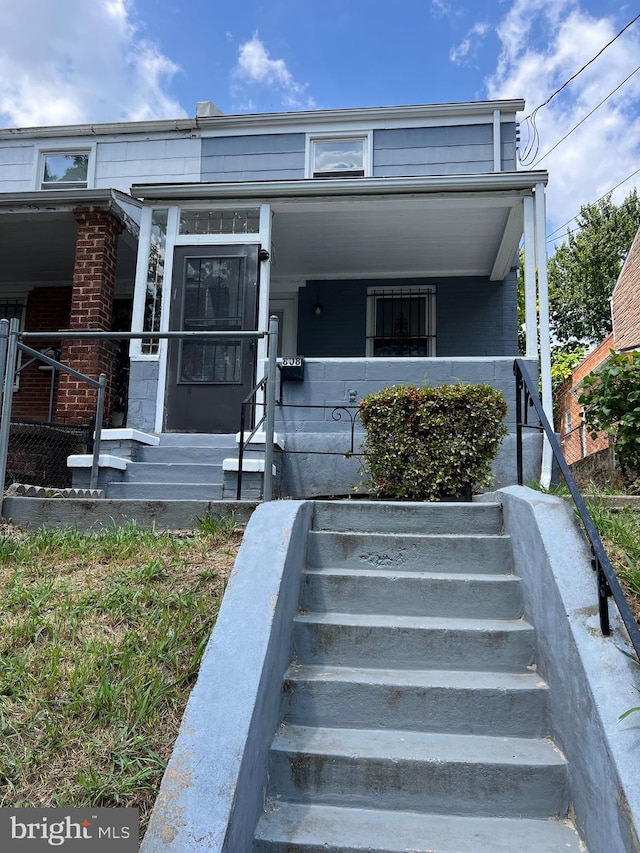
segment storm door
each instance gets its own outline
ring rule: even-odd
[[[241,403],[254,385],[257,342],[249,339],[169,340],[165,416],[165,430],[171,431],[217,433],[236,432],[239,428]],[[199,331],[229,331],[252,330],[257,328],[258,283],[258,245],[253,245],[214,247],[180,247],[175,249],[169,326],[170,330]]]

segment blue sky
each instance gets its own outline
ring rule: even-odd
[[[521,97],[527,101],[526,115],[585,64],[640,11],[640,6],[603,0],[394,0],[325,0],[320,5],[292,0],[226,2],[195,0],[0,0],[0,125],[7,127],[193,116],[197,100],[211,100],[225,113],[338,108]],[[640,175],[629,177],[640,165],[640,48],[639,20],[537,115],[539,151],[522,165],[549,169],[549,232],[571,218],[583,203],[591,202],[624,180],[613,196],[618,203],[634,187]],[[538,160],[570,130],[572,134],[543,160]],[[591,117],[582,119],[602,101]]]

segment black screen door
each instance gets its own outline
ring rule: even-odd
[[[219,433],[238,431],[241,403],[254,385],[257,340],[241,339],[169,340],[165,412],[165,430],[170,431]],[[175,248],[169,330],[198,331],[227,331],[255,330],[257,326],[258,278],[258,245],[214,247],[181,247]]]

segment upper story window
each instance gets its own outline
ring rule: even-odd
[[[320,178],[364,177],[370,176],[370,135],[354,135],[352,136],[318,137],[309,137],[307,177]]]
[[[89,161],[90,151],[57,151],[42,153],[41,189],[58,188],[84,188],[88,186]]]

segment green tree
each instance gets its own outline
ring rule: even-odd
[[[563,349],[571,349],[571,345],[581,341],[600,342],[611,332],[610,297],[625,258],[640,223],[640,200],[635,188],[618,207],[613,203],[610,194],[596,203],[582,206],[577,221],[577,229],[567,234],[567,241],[558,246],[548,265],[551,333]]]

